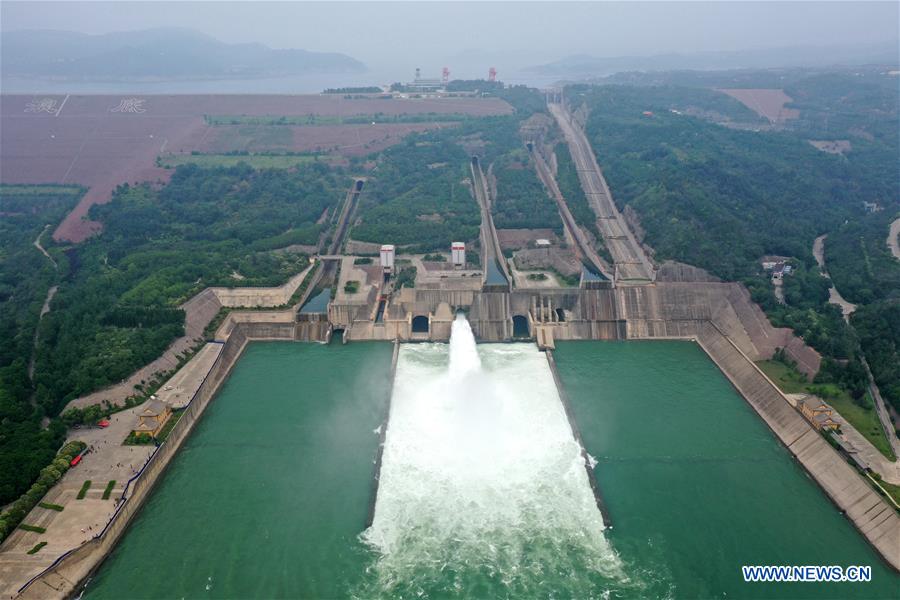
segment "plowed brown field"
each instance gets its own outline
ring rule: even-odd
[[[792,102],[792,98],[779,89],[720,89],[720,91],[736,99],[755,112],[773,123],[782,123],[787,120],[799,117],[799,110],[784,107],[786,103]]]
[[[299,115],[344,116],[380,113],[387,115],[434,113],[458,113],[480,116],[510,113],[512,107],[497,98],[397,99],[386,100],[371,98],[351,100],[339,96],[152,95],[134,97],[88,95],[82,96],[24,96],[0,95],[0,180],[4,183],[78,183],[90,188],[82,200],[53,233],[56,240],[80,242],[100,229],[100,224],[86,219],[91,204],[108,202],[116,185],[127,182],[166,180],[171,172],[154,166],[156,157],[163,152],[220,152],[234,150],[270,150],[318,151],[357,155],[384,148],[412,132],[444,125],[435,123],[287,127],[289,135],[280,134],[280,142],[268,144],[263,137],[246,134],[240,126],[208,127],[202,115]]]

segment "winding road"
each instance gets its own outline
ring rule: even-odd
[[[829,303],[837,306],[841,309],[844,319],[849,322],[849,317],[856,310],[857,306],[843,298],[832,282],[829,292]],[[821,235],[815,239],[812,251],[823,277],[831,279],[825,266],[824,251],[824,241],[828,235]]]

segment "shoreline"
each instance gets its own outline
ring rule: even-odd
[[[717,326],[707,320],[696,336],[653,336],[657,339],[693,339],[720,371],[765,422],[776,437],[886,563],[896,572],[900,572],[900,548],[891,543],[900,528],[900,517],[790,405],[779,390]],[[223,345],[223,349],[185,409],[185,413],[166,440],[150,457],[145,465],[127,484],[120,503],[104,529],[92,539],[65,553],[18,589],[19,598],[74,597],[106,559],[152,492],[157,481],[231,373],[250,341],[293,340],[293,323],[240,323],[236,324]],[[551,351],[547,353],[547,360],[574,436],[581,446],[592,491],[606,526],[611,527],[612,523],[576,427],[571,417]],[[382,439],[376,458],[368,523],[373,519],[383,443]],[[392,373],[395,368],[400,343],[394,342]],[[386,436],[390,412],[390,399],[381,438]]]

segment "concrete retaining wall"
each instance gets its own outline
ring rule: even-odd
[[[293,325],[257,323],[238,323],[233,329],[222,351],[164,443],[157,448],[140,472],[129,481],[123,493],[123,500],[107,525],[96,537],[62,556],[43,572],[27,583],[18,597],[41,599],[74,596],[87,577],[98,568],[128,527],[131,520],[138,512],[167,466],[199,420],[206,408],[228,376],[250,340],[261,339],[293,339]]]
[[[708,323],[701,330],[698,339],[701,346],[742,395],[831,499],[846,515],[863,535],[894,569],[900,570],[900,517],[888,503],[872,489],[859,473],[845,461],[831,445],[792,407],[774,384],[755,366],[751,360],[712,323]]]

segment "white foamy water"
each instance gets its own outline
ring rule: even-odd
[[[580,448],[573,437],[545,356],[530,344],[496,344],[476,346],[467,320],[457,317],[450,344],[409,344],[400,349],[373,525],[362,537],[377,553],[367,585],[358,596],[445,596],[574,595],[578,597],[597,596],[629,585],[619,561],[603,535],[604,525],[589,484]]]

